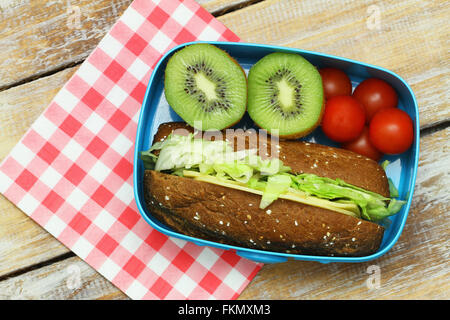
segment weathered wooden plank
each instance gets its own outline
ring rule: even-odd
[[[421,1],[417,0],[373,2],[368,0],[362,1],[323,1],[267,0],[217,18],[237,34],[243,41],[281,45],[322,52],[345,57],[381,66],[396,72],[411,85],[419,104],[421,126],[426,127],[450,119],[448,80],[450,69],[450,52],[448,48],[450,8],[449,2],[441,1]]]
[[[0,89],[46,74],[84,60],[133,0],[100,0],[96,1],[80,0],[70,1],[20,0],[0,1]],[[225,9],[252,1],[250,0],[202,0],[198,2],[211,12],[219,13]]]
[[[59,262],[29,272],[20,276],[4,280],[0,282],[0,299],[27,300],[60,300],[75,299],[79,300],[94,299],[129,299],[107,280],[101,276],[93,269],[83,261],[75,256]]]
[[[450,186],[448,182],[450,175],[450,144],[449,139],[450,127],[427,136],[421,140],[421,155],[413,202],[405,227],[399,240],[389,252],[377,260],[359,264],[331,264],[325,265],[313,262],[290,261],[286,263],[274,265],[265,265],[241,295],[239,299],[450,299],[450,276],[449,272],[450,262],[450,222],[449,218],[450,206]],[[378,289],[366,284],[376,275],[372,268],[379,268],[380,284]]]
[[[234,11],[262,0],[196,0],[197,4],[198,3],[208,11],[216,16],[221,15],[225,13],[230,10]]]
[[[2,1],[0,16],[0,88],[10,86],[15,83],[31,77],[35,77],[83,60],[93,49],[131,2],[131,0],[109,0],[91,1],[81,0],[68,2],[64,1],[36,1],[23,0],[19,1]],[[79,12],[79,29],[75,16]]]
[[[69,250],[32,220],[0,194],[0,273],[0,277],[4,275],[50,259],[61,254],[69,252]]]

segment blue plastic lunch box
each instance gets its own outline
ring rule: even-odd
[[[419,127],[418,106],[414,95],[410,87],[402,78],[390,71],[379,67],[356,61],[326,54],[292,48],[258,44],[225,42],[208,42],[226,51],[239,62],[246,72],[262,57],[273,52],[284,52],[300,54],[318,68],[325,67],[332,67],[340,69],[348,74],[354,88],[363,80],[370,77],[380,78],[391,84],[396,90],[399,96],[399,108],[407,112],[413,120],[415,133],[413,144],[409,150],[399,156],[386,156],[380,161],[389,160],[390,162],[386,170],[388,177],[392,179],[399,192],[400,198],[407,201],[400,212],[390,218],[391,224],[385,231],[381,246],[378,251],[371,255],[359,257],[334,257],[292,254],[253,249],[223,244],[192,237],[175,232],[155,219],[146,207],[143,194],[143,180],[144,168],[139,156],[140,151],[148,150],[152,144],[153,137],[161,123],[182,120],[169,106],[164,95],[164,72],[167,61],[177,51],[188,45],[199,42],[190,42],[175,47],[166,53],[158,62],[150,78],[141,110],[138,124],[134,154],[134,169],[133,176],[135,200],[142,217],[155,229],[169,236],[193,242],[198,245],[215,247],[227,250],[235,250],[238,255],[257,262],[270,263],[276,263],[283,262],[289,259],[309,261],[318,261],[322,263],[337,262],[362,262],[372,260],[381,256],[391,249],[399,237],[404,227],[411,204],[418,166],[419,150]],[[338,146],[325,137],[320,127],[302,140],[333,146]],[[245,127],[249,128],[253,127],[253,123],[247,115],[234,127],[239,128]]]

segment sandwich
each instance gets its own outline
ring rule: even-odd
[[[145,202],[148,210],[157,220],[177,232],[193,237],[241,247],[287,253],[328,256],[366,256],[378,251],[383,237],[386,218],[398,212],[405,202],[391,198],[390,184],[382,166],[370,159],[347,150],[296,140],[280,141],[255,130],[230,130],[214,132],[199,132],[183,122],[171,122],[160,125],[149,150],[140,153],[145,168],[143,180]]]

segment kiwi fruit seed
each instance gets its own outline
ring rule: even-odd
[[[200,130],[221,130],[237,123],[243,116],[246,110],[247,98],[247,79],[244,71],[236,61],[224,51],[213,45],[204,43],[188,45],[177,52],[169,59],[165,71],[165,95],[169,104],[180,117],[190,125]]]
[[[300,55],[291,53],[274,52],[265,56],[251,67],[248,77],[248,113],[252,120],[260,127],[275,135],[288,139],[295,139],[306,135],[319,125],[324,109],[324,94],[322,80],[319,72],[313,65]]]

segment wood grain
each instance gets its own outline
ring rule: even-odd
[[[197,0],[196,2],[198,3],[208,11],[214,15],[221,15],[231,9],[236,10],[249,5],[258,1],[259,0]]]
[[[0,65],[0,88],[7,87],[28,78],[34,78],[83,60],[93,49],[131,2],[131,0],[109,0],[89,1],[81,0],[68,2],[64,1],[37,1],[24,0],[20,1],[3,1],[0,12]],[[81,29],[78,26],[73,18],[74,7],[79,8]]]
[[[246,41],[279,44],[335,54],[383,66],[398,73],[412,85],[420,106],[421,127],[425,128],[449,120],[450,114],[447,104],[449,63],[448,34],[445,25],[450,16],[449,5],[445,2],[393,1],[380,3],[381,30],[368,29],[367,25],[369,2],[342,2],[272,1],[267,0],[225,15],[218,18]],[[300,299],[405,298],[430,299],[449,298],[449,236],[448,231],[449,193],[449,128],[428,135],[421,139],[421,157],[413,205],[404,232],[392,250],[380,259],[364,264],[323,264],[293,261],[282,264],[266,265],[243,293],[239,299]],[[0,1],[0,88],[14,87],[0,92],[0,160],[6,155],[77,68],[64,68],[81,62],[91,51],[124,9],[127,1],[98,1],[94,4],[86,1],[71,1],[71,5],[79,5],[91,22],[67,35],[67,7],[49,1]],[[108,282],[76,256],[20,275],[21,270],[69,252],[66,248],[2,196],[0,196],[0,279],[0,291],[3,298],[20,297],[38,299],[42,298],[125,299],[125,295],[112,285],[105,289],[103,282]],[[66,291],[67,275],[58,274],[74,263],[80,267],[89,284],[77,293]],[[373,264],[379,266],[381,273],[381,288],[376,290],[366,288],[367,268]],[[200,1],[209,11],[218,11],[230,5],[229,1],[215,0]],[[46,9],[51,19],[45,20]],[[234,6],[241,1],[231,1]]]
[[[84,0],[63,1],[27,0],[9,0],[0,2],[0,90],[61,69],[81,62],[86,58],[133,0],[98,0],[94,1]],[[251,2],[251,0],[203,0],[199,3],[208,10],[217,14],[230,7]],[[75,14],[79,12],[79,23],[76,23]]]
[[[93,269],[83,261],[76,257],[72,257],[61,262],[58,262],[45,267],[34,270],[23,275],[5,280],[0,282],[0,299],[22,300],[63,300],[72,299],[76,300],[97,299],[106,299],[110,300],[119,299],[129,299],[107,280],[101,276]]]

